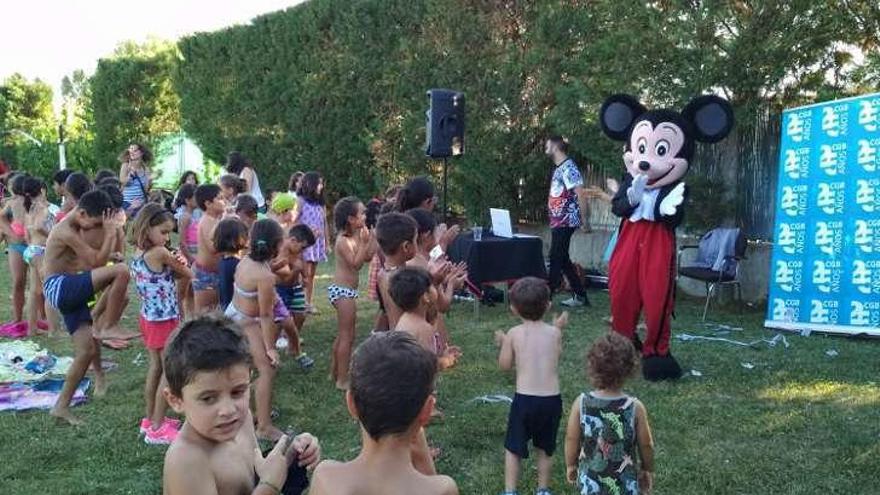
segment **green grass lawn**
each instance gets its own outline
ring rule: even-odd
[[[627,389],[646,403],[656,442],[656,492],[662,494],[880,494],[880,400],[878,343],[833,337],[787,335],[790,346],[743,348],[721,343],[673,341],[673,351],[683,365],[701,371],[702,377],[689,376],[675,383],[652,384],[635,378]],[[0,414],[0,494],[160,494],[164,448],[145,445],[137,436],[137,424],[142,415],[142,391],[145,363],[142,346],[122,351],[104,350],[104,357],[116,361],[120,367],[109,375],[109,395],[74,409],[88,424],[79,428],[59,426],[44,411]],[[429,440],[443,449],[437,468],[457,480],[462,494],[494,494],[503,489],[503,445],[508,405],[472,402],[479,395],[515,392],[513,375],[498,371],[492,333],[517,323],[505,307],[483,308],[477,320],[470,303],[459,303],[452,309],[449,325],[454,342],[465,351],[460,364],[440,377],[438,400],[447,417],[428,429]],[[308,320],[304,332],[307,351],[318,361],[314,371],[306,376],[290,360],[284,363],[275,388],[275,404],[282,414],[276,424],[314,433],[321,440],[324,458],[348,460],[359,452],[358,426],[348,417],[341,395],[327,378],[328,355],[335,332],[335,315],[324,297],[329,265],[323,265],[317,300],[321,314]],[[560,373],[566,410],[577,394],[588,389],[582,360],[589,343],[608,328],[602,319],[609,313],[607,293],[592,292],[593,308],[574,312],[565,334]],[[712,309],[709,319],[746,328],[731,337],[743,341],[773,335],[762,328],[763,314],[749,310],[743,314]],[[674,332],[707,333],[699,321],[701,305],[695,300],[680,300]],[[563,420],[554,470],[554,488],[558,494],[575,492],[564,485]],[[358,339],[369,333],[376,305],[364,297],[359,304]],[[37,339],[60,355],[71,353],[69,338]],[[534,464],[527,461],[521,493],[534,493]],[[136,329],[137,300],[134,293],[123,323],[127,328]],[[1,291],[0,321],[10,318],[8,288]],[[8,270],[3,256],[0,287],[9,287]],[[835,358],[825,355],[830,348],[840,352]],[[746,369],[740,363],[753,363],[754,369]]]

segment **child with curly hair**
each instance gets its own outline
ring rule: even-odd
[[[611,331],[594,342],[587,354],[587,369],[593,391],[579,395],[572,405],[565,436],[566,473],[568,482],[577,485],[579,494],[607,493],[650,494],[653,488],[654,456],[653,441],[646,410],[641,401],[623,392],[622,386],[638,369],[639,356],[630,340]]]

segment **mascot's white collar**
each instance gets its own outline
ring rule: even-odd
[[[654,213],[657,199],[659,195],[660,189],[648,189],[643,194],[640,203],[635,208],[629,219],[630,222],[637,222],[641,220],[651,221],[655,221]]]

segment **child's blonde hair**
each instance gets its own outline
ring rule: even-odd
[[[156,203],[146,203],[139,211],[132,224],[129,236],[129,243],[144,251],[156,247],[149,244],[148,232],[150,228],[160,225],[166,222],[174,222],[174,218],[171,212],[170,212],[161,205]]]

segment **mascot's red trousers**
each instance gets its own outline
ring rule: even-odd
[[[636,222],[624,220],[609,266],[609,284],[612,319],[612,329],[630,339],[634,339],[640,313],[644,307],[647,332],[642,347],[643,357],[668,356],[671,320],[674,303],[674,271],[675,239],[674,232],[662,222],[641,220]]]

